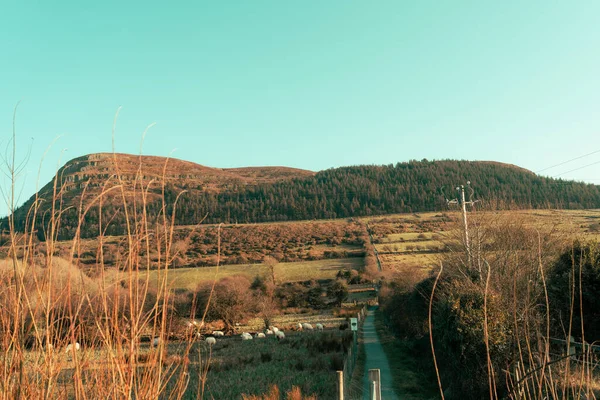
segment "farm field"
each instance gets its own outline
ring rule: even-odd
[[[355,301],[358,302],[367,302],[375,299],[375,292],[373,291],[363,291],[361,292],[355,292],[349,293],[347,299],[345,300],[347,303],[351,303]]]
[[[346,321],[346,316],[349,312],[352,316],[357,313],[358,309],[347,309],[345,314],[341,315],[330,310],[321,310],[304,313],[288,313],[272,316],[272,323],[273,325],[285,330],[291,329],[295,329],[299,322],[312,324],[314,326],[318,323],[323,324],[325,328],[337,329],[340,325]],[[237,328],[238,331],[259,331],[264,329],[264,321],[260,318],[251,318],[244,324]]]
[[[243,275],[251,279],[257,276],[266,276],[270,273],[269,268],[264,264],[243,264],[241,265],[226,265],[219,267],[178,268],[169,270],[168,275],[169,285],[174,289],[185,289],[192,290],[196,288],[199,283],[208,282],[228,276]],[[311,261],[283,263],[276,264],[276,274],[278,283],[304,281],[313,279],[317,280],[324,279],[335,279],[337,273],[341,270],[361,269],[363,265],[363,258],[354,257],[342,259],[331,259]],[[149,273],[150,282],[156,282],[162,272],[154,270]]]
[[[219,400],[240,399],[243,394],[260,394],[267,393],[273,384],[277,384],[282,393],[289,391],[295,386],[299,387],[303,394],[314,394],[320,399],[335,398],[336,370],[343,368],[345,353],[352,344],[352,332],[333,329],[318,332],[299,332],[285,331],[286,338],[281,341],[272,336],[242,342],[239,335],[219,338],[214,346],[209,346],[204,340],[191,343],[184,341],[165,342],[165,356],[164,373],[173,374],[174,378],[181,374],[185,365],[189,379],[184,398],[195,399],[202,382],[202,375],[209,366],[206,376],[204,398]],[[108,356],[107,349],[89,348],[83,347],[76,355],[78,364],[86,366],[82,374],[93,384],[95,375],[109,370],[112,366],[106,360]],[[72,396],[74,392],[75,363],[70,353],[62,351],[55,354],[54,367],[59,369],[57,377],[57,392],[66,397]],[[155,368],[146,364],[156,350],[146,343],[139,346],[137,367],[141,371],[148,367]],[[33,351],[26,354],[27,358],[40,358],[38,352]],[[189,354],[184,361],[180,354]],[[166,387],[167,392],[174,390],[174,387]],[[42,371],[31,370],[31,374]]]
[[[241,398],[241,394],[252,394],[257,395],[267,393],[273,384],[277,384],[282,394],[297,385],[305,395],[315,394],[319,399],[334,399],[336,391],[336,371],[343,368],[345,350],[352,344],[352,333],[347,331],[331,330],[320,332],[286,332],[286,339],[279,341],[273,337],[243,341],[238,336],[219,338],[210,353],[205,343],[201,342],[193,346],[190,361],[194,362],[194,358],[198,359],[199,353],[204,363],[210,358],[210,367],[207,375],[204,398],[228,400]],[[190,396],[198,385],[200,364],[196,362],[190,366]],[[177,353],[177,344],[172,344],[173,352]]]
[[[397,214],[362,219],[368,226],[383,269],[399,276],[406,274],[416,277],[425,277],[437,262],[441,253],[446,247],[460,244],[462,227],[461,214],[456,211],[441,213]],[[600,240],[600,210],[518,210],[516,211],[487,211],[469,212],[469,223],[472,229],[479,222],[494,220],[509,219],[526,227],[552,229],[566,239]]]
[[[341,219],[322,221],[300,221],[256,224],[179,226],[175,227],[172,242],[172,253],[171,266],[177,268],[215,266],[220,259],[220,265],[246,265],[263,263],[266,257],[270,257],[280,262],[296,262],[342,258],[360,257],[364,256],[365,226],[356,221]],[[104,236],[101,245],[97,239],[83,239],[77,242],[74,260],[85,271],[93,274],[102,248],[104,266],[109,267],[117,265],[127,256],[127,238],[123,236]],[[153,250],[157,248],[156,235],[151,235],[148,243],[144,243],[142,247],[150,249],[149,257],[155,269],[164,261],[161,255]],[[54,243],[54,254],[69,259],[73,250],[73,241],[67,240]],[[0,247],[0,256],[7,256],[6,251]],[[44,246],[39,243],[40,251]]]
[[[398,242],[391,242],[384,244],[375,244],[375,247],[379,253],[392,253],[418,251],[425,251],[438,252],[440,248],[443,249],[447,244],[440,240],[419,240],[406,240]]]
[[[398,276],[408,274],[413,279],[426,277],[430,270],[438,263],[439,255],[449,246],[460,244],[461,215],[458,211],[442,213],[398,214],[364,218],[360,220],[367,224],[384,271],[389,271]],[[362,247],[352,243],[358,235],[358,228],[344,220],[329,220],[321,224],[310,221],[304,221],[268,224],[252,224],[239,226],[244,237],[253,237],[249,229],[257,227],[268,233],[268,240],[273,249],[284,248],[299,250],[289,242],[310,244],[312,254],[322,258],[326,251],[354,253],[363,252]],[[478,219],[494,219],[510,217],[526,226],[541,227],[551,226],[566,236],[600,239],[600,210],[524,210],[510,211],[469,213],[470,223],[475,224]],[[334,279],[338,271],[354,269],[361,270],[364,266],[363,257],[350,257],[291,262],[280,262],[275,266],[278,283],[326,279]],[[168,271],[171,288],[193,290],[200,283],[235,275],[243,275],[251,279],[257,276],[266,276],[270,272],[264,263],[225,264],[218,268],[211,266],[183,268],[173,268]],[[351,232],[352,244],[339,239],[344,232]],[[293,232],[293,235],[280,238],[280,245],[275,239],[280,232]],[[150,271],[150,282],[157,282],[158,271]],[[311,233],[311,228],[319,227],[317,237]],[[180,233],[192,228],[185,227],[180,229]],[[328,238],[328,232],[338,239]],[[296,235],[309,235],[302,238]],[[239,248],[234,245],[229,248]]]

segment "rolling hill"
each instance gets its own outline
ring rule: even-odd
[[[33,204],[40,204],[36,221],[38,236],[44,238],[44,221],[48,221],[52,203],[62,211],[57,237],[67,239],[74,235],[82,211],[87,210],[81,232],[84,237],[98,236],[100,216],[105,234],[118,235],[125,232],[125,217],[123,199],[128,203],[128,212],[139,211],[141,202],[145,199],[147,215],[152,219],[162,214],[173,216],[177,225],[194,225],[200,223],[242,223],[337,218],[395,213],[440,210],[446,208],[445,196],[454,197],[453,187],[471,180],[475,198],[482,200],[479,206],[487,209],[574,208],[600,208],[600,186],[545,178],[517,166],[497,162],[444,160],[440,161],[414,161],[380,166],[368,165],[335,168],[317,172],[281,167],[257,167],[226,169],[212,168],[185,161],[160,157],[99,153],[73,159],[58,171],[56,181],[60,190],[53,196],[54,181],[49,183],[15,212],[15,226],[22,231],[27,225],[27,215]],[[97,206],[101,201],[103,210],[100,214]]]

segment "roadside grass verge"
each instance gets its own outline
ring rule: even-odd
[[[351,380],[349,386],[348,393],[345,393],[345,397],[349,400],[360,400],[364,399],[363,386],[364,377],[367,371],[365,370],[366,366],[366,355],[363,337],[362,325],[358,332],[358,344],[357,348],[358,350],[356,362]]]
[[[421,366],[417,362],[410,350],[410,343],[397,338],[390,332],[385,324],[382,310],[378,309],[375,312],[375,326],[381,344],[386,354],[393,379],[393,388],[398,397],[402,399],[415,400],[436,399],[440,396],[432,369],[431,373],[421,370]]]

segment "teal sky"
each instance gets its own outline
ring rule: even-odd
[[[214,167],[281,165],[316,170],[345,165],[393,163],[413,159],[437,159],[448,158],[503,161],[536,171],[600,149],[600,30],[597,25],[600,2],[496,1],[354,1],[350,0],[306,1],[205,1],[175,2],[3,0],[1,7],[0,42],[0,137],[4,146],[11,135],[13,108],[18,101],[17,131],[20,158],[31,148],[31,158],[23,174],[21,203],[34,193],[38,167],[44,151],[59,135],[43,164],[41,185],[51,179],[58,164],[85,154],[111,150],[111,126],[116,109],[122,105],[115,143],[119,152],[138,153],[143,129],[156,121],[146,138],[143,153],[153,155],[168,155]],[[552,177],[595,162],[599,163],[561,176],[600,184],[600,152],[544,172]]]

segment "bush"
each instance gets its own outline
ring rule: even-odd
[[[253,303],[252,294],[250,290],[250,281],[244,276],[239,275],[222,278],[215,286],[211,296],[211,285],[202,285],[198,288],[197,295],[198,303],[197,316],[201,318],[206,306],[210,299],[207,317],[213,320],[221,319],[225,326],[225,331],[232,332],[235,324],[241,320],[252,311]]]
[[[508,397],[510,381],[515,382],[515,374],[507,378],[507,373],[514,374],[515,365],[523,360],[521,375],[527,374],[531,387],[543,387],[545,392],[551,390],[546,381],[551,371],[545,369],[545,360],[552,356],[545,348],[546,316],[543,273],[555,261],[563,242],[550,231],[545,231],[539,227],[533,228],[511,215],[505,220],[474,220],[471,231],[472,249],[470,260],[465,249],[449,241],[454,250],[442,254],[443,273],[437,287],[432,305],[432,334],[442,386],[449,398],[474,399],[490,397],[490,381],[499,398]],[[389,296],[383,296],[383,309],[387,320],[401,336],[410,339],[415,349],[424,350],[423,341],[429,345],[429,305],[434,278],[430,277],[412,288],[400,282],[391,288]],[[565,293],[564,277],[569,275],[568,268],[562,267],[563,286],[556,293]],[[425,368],[432,365],[431,359],[420,357]],[[598,310],[600,304],[588,303],[587,309]],[[591,285],[587,291],[591,295],[596,290]],[[594,320],[598,322],[597,314],[590,314]],[[589,275],[595,271],[590,265]],[[545,371],[538,374],[528,371]],[[565,262],[571,258],[564,256]]]
[[[392,286],[389,293],[385,293],[381,296],[382,308],[388,323],[393,326],[397,335],[404,338],[413,338],[418,339],[428,334],[427,319],[429,299],[433,284],[434,278],[430,278],[424,280],[413,287],[408,288],[400,286]]]
[[[340,307],[342,303],[348,295],[348,290],[347,285],[339,281],[335,281],[333,284],[328,287],[327,291],[327,295],[335,299],[335,304]]]
[[[600,340],[600,283],[600,246],[596,243],[583,244],[576,242],[572,248],[562,254],[548,273],[548,293],[550,300],[553,321],[552,325],[555,336],[566,337],[571,325],[571,336],[590,342]],[[583,332],[581,326],[583,314]],[[571,305],[573,305],[573,311],[571,315]]]
[[[433,333],[438,361],[443,366],[442,379],[453,393],[461,393],[462,399],[480,399],[489,396],[487,361],[488,353],[485,345],[484,328],[484,296],[479,286],[454,280],[443,285],[433,316]],[[489,345],[490,357],[497,375],[496,380],[501,392],[503,386],[502,371],[509,362],[512,352],[511,322],[509,314],[498,300],[498,293],[488,294],[487,304]]]

